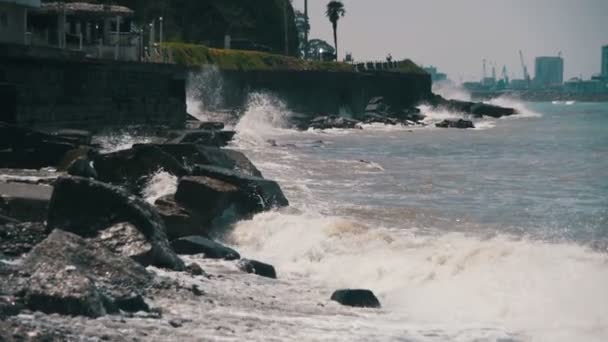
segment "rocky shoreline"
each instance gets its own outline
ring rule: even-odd
[[[390,106],[383,97],[375,97],[370,100],[366,108],[363,116],[359,118],[348,118],[332,115],[324,115],[318,116],[308,122],[299,123],[299,129],[361,129],[363,124],[380,124],[396,126],[423,126],[427,125],[422,121],[426,118],[417,107],[411,107],[403,108]],[[497,119],[518,114],[516,110],[512,108],[508,108],[492,105],[481,102],[473,102],[454,100],[448,100],[438,95],[433,95],[425,104],[434,109],[438,109],[461,114],[475,118],[489,117]],[[462,129],[475,128],[473,121],[462,119],[457,120],[445,120],[434,125],[440,128],[458,128]]]
[[[216,306],[241,305],[250,298],[266,297],[254,305],[275,305],[269,293],[244,298],[239,292],[247,292],[248,282],[255,281],[271,287],[283,276],[271,265],[243,257],[236,251],[217,241],[232,224],[261,212],[286,207],[289,202],[276,182],[266,179],[243,153],[224,148],[234,135],[220,124],[189,122],[190,129],[169,132],[164,143],[137,144],[128,149],[102,154],[100,147],[92,144],[92,135],[87,131],[63,130],[43,132],[0,122],[0,168],[10,173],[32,177],[6,177],[0,185],[0,340],[12,341],[33,340],[116,340],[159,339],[192,322],[192,317],[175,313],[172,304],[182,302],[189,310],[211,310]],[[157,199],[153,204],[145,201],[143,195],[145,185],[159,169],[179,179],[175,193]],[[381,304],[370,290],[341,290],[324,299],[350,306],[378,308]],[[220,322],[215,332],[224,329],[234,338],[235,328]],[[233,298],[221,287],[228,277]],[[122,334],[116,325],[131,327],[130,334]],[[321,305],[316,298],[306,305]],[[157,327],[157,332],[147,332],[151,326]],[[87,325],[98,325],[98,329],[87,329]],[[58,171],[33,171],[50,168]],[[215,289],[217,296],[208,294]]]

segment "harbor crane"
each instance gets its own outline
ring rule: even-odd
[[[521,50],[519,51],[521,63],[523,71],[523,76],[528,85],[530,85],[531,78],[529,74],[527,64],[526,66],[523,53]]]

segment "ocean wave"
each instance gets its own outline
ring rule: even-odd
[[[510,331],[524,331],[536,340],[568,341],[573,340],[600,340],[608,331],[608,324],[604,319],[608,296],[604,288],[608,280],[608,255],[593,252],[575,244],[554,244],[501,235],[490,238],[482,238],[461,233],[415,234],[412,230],[371,227],[362,222],[339,217],[329,217],[312,213],[294,214],[271,212],[258,215],[252,220],[238,223],[229,238],[243,252],[271,262],[283,273],[287,272],[330,288],[370,288],[378,295],[385,308],[404,320],[419,325],[437,324],[446,329],[458,329],[471,322],[478,322],[484,326],[504,326]]]

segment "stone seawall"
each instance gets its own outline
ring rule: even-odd
[[[223,86],[222,97],[222,104],[229,108],[241,107],[245,104],[247,97],[251,92],[262,91],[271,92],[286,102],[290,109],[302,113],[338,113],[345,110],[355,116],[363,113],[366,105],[371,98],[382,95],[391,106],[400,107],[407,107],[416,105],[420,102],[426,100],[431,94],[431,80],[428,74],[384,72],[371,73],[349,72],[305,71],[232,71],[224,70],[220,72]]]
[[[12,93],[16,92],[16,104],[12,110],[8,106],[1,111],[0,120],[33,126],[93,127],[134,124],[166,124],[170,125],[183,123],[186,116],[185,69],[174,65],[166,65],[90,60],[84,58],[64,56],[60,58],[13,53],[0,54],[0,83],[4,84],[3,97],[10,98]]]

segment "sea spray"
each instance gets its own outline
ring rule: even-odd
[[[150,177],[143,191],[143,196],[145,200],[149,203],[154,204],[156,200],[164,196],[173,194],[177,191],[178,178],[174,175],[167,172],[161,168]]]
[[[592,340],[608,328],[603,318],[608,299],[604,286],[608,281],[608,255],[593,252],[574,244],[552,244],[501,235],[485,239],[458,233],[418,235],[403,229],[398,230],[373,227],[346,218],[330,217],[309,213],[294,215],[274,212],[258,215],[253,220],[239,223],[231,235],[242,253],[256,256],[274,264],[280,272],[294,274],[331,289],[340,288],[370,288],[378,295],[385,308],[410,324],[421,326],[439,326],[447,331],[460,328],[474,322],[484,327],[504,327],[509,331],[525,331],[535,339],[564,341],[579,336],[586,336]]]
[[[235,127],[237,134],[235,139],[237,145],[247,144],[250,145],[256,145],[265,144],[268,134],[278,134],[289,128],[289,117],[291,113],[287,108],[286,104],[272,94],[256,92],[249,95],[245,112]]]
[[[195,72],[191,72],[188,76],[186,86],[187,106],[188,113],[193,116],[202,121],[208,121],[213,119],[213,113],[217,113],[223,104],[224,82],[220,71],[217,66],[206,66]]]

